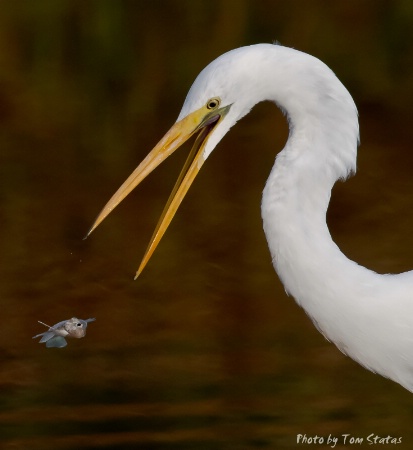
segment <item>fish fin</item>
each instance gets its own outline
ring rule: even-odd
[[[40,339],[39,343],[43,343],[48,341],[54,337],[55,335],[54,331],[48,331],[44,333],[43,332],[43,337]]]
[[[46,333],[40,333],[40,334],[33,336],[32,339],[34,339],[42,336]]]
[[[49,348],[62,348],[66,346],[67,346],[67,342],[64,337],[60,336],[55,336],[51,338],[46,342],[46,347]]]

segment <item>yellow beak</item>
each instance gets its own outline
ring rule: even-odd
[[[211,111],[205,106],[190,114],[175,124],[171,128],[121,186],[104,207],[93,224],[86,237],[90,235],[93,231],[126,196],[163,161],[176,150],[194,134],[199,133],[162,213],[136,275],[135,279],[139,276],[149,260],[169,225],[184,197],[204,162],[203,151],[208,138],[212,131],[229,110],[229,106]]]

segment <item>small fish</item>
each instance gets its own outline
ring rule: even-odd
[[[51,347],[62,348],[66,346],[67,344],[65,337],[81,338],[85,336],[88,322],[92,322],[96,320],[95,318],[90,318],[86,320],[74,318],[68,320],[62,321],[52,326],[50,326],[40,321],[37,322],[49,328],[46,332],[34,336],[33,339],[36,338],[41,337],[39,343],[43,343],[46,342],[46,347],[51,348]]]

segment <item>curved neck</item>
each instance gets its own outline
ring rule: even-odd
[[[290,135],[284,150],[279,153],[263,193],[262,212],[264,227],[274,266],[286,289],[328,335],[325,329],[331,321],[327,314],[338,314],[340,309],[340,298],[347,304],[349,298],[356,299],[361,292],[364,296],[369,295],[368,286],[377,285],[382,277],[348,259],[333,241],[326,223],[326,214],[333,186],[337,179],[345,176],[354,169],[358,139],[358,126],[357,113],[350,95],[332,74],[328,81],[332,90],[338,82],[341,96],[334,96],[329,99],[330,105],[306,102],[307,113],[309,109],[314,112],[310,115],[299,112],[285,105],[290,125]],[[299,96],[300,90],[298,85],[297,90]],[[329,308],[335,308],[334,312]]]
[[[326,288],[329,283],[334,290],[340,285],[342,289],[350,287],[354,281],[351,274],[356,278],[360,277],[360,269],[364,276],[369,271],[350,260],[342,253],[331,237],[326,221],[326,214],[333,185],[336,180],[325,168],[315,152],[308,148],[300,148],[299,144],[290,138],[284,150],[278,155],[274,166],[264,189],[262,203],[262,213],[264,229],[271,253],[274,266],[288,292],[294,296],[299,304],[303,304],[309,292],[316,293]],[[301,152],[302,157],[294,154]],[[345,272],[345,277],[340,275]]]
[[[368,276],[371,272],[345,257],[331,238],[326,222],[326,214],[333,185],[340,178],[344,178],[355,171],[358,140],[358,116],[352,97],[330,69],[317,59],[299,52],[291,54],[291,50],[285,49],[285,61],[279,55],[277,61],[283,72],[284,80],[288,80],[288,84],[266,82],[267,90],[266,95],[285,111],[290,125],[290,134],[286,146],[278,156],[263,193],[262,213],[266,235],[275,267],[286,288],[300,304],[310,289],[304,286],[306,281],[311,284],[312,292],[318,292],[317,284],[325,288],[329,282],[350,285],[351,277]],[[346,277],[341,276],[340,266],[346,266]],[[290,63],[293,54],[294,64]]]
[[[336,180],[345,177],[355,169],[358,140],[358,126],[357,113],[351,96],[330,70],[308,58],[286,51],[286,55],[293,55],[294,64],[283,66],[284,85],[277,83],[267,90],[268,97],[287,111],[290,127],[290,136],[284,149],[278,156],[263,192],[262,209],[264,229],[271,253],[274,266],[286,290],[309,315],[319,330],[342,351],[366,367],[398,382],[413,392],[411,349],[413,334],[411,323],[413,308],[411,297],[413,285],[413,272],[395,275],[380,275],[348,259],[333,242],[326,223],[326,215],[332,188]]]

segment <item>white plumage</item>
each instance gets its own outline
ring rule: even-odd
[[[330,69],[318,59],[301,52],[277,45],[261,44],[234,50],[219,57],[201,72],[190,89],[177,122],[103,209],[91,230],[154,168],[192,134],[201,132],[193,149],[198,152],[185,168],[158,226],[138,273],[140,273],[160,239],[200,167],[228,130],[256,104],[264,100],[273,101],[284,111],[288,119],[290,132],[285,148],[279,153],[265,187],[262,199],[262,214],[264,229],[275,268],[286,290],[309,315],[319,330],[343,352],[367,368],[399,383],[407,389],[413,392],[413,272],[391,275],[378,274],[348,259],[333,242],[326,223],[326,213],[334,183],[355,171],[359,131],[356,107],[350,94]],[[211,99],[218,103],[215,108]]]

